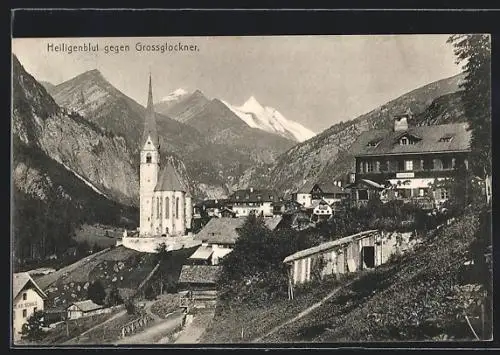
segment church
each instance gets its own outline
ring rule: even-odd
[[[163,165],[160,158],[160,147],[159,138],[157,133],[151,79],[151,74],[149,80],[149,88],[144,131],[141,141],[140,164],[140,219],[139,236],[144,237],[177,236],[184,236],[191,227],[192,215],[192,201],[189,189],[182,181],[171,160],[167,158]]]

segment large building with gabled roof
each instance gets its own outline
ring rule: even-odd
[[[393,197],[408,200],[428,199],[438,204],[448,199],[450,192],[444,188],[432,188],[436,182],[454,176],[461,171],[460,167],[468,169],[471,133],[466,122],[427,126],[409,126],[409,114],[395,117],[393,130],[372,130],[364,132],[355,143],[357,151],[356,158],[356,172],[355,183],[350,186],[353,193],[353,199],[359,202],[368,201],[370,197],[369,190],[387,191],[393,193]]]
[[[183,181],[169,158],[162,169],[160,159],[160,143],[156,127],[156,122],[153,104],[152,84],[150,75],[148,98],[144,129],[141,145],[140,164],[140,222],[139,235],[143,237],[168,236],[180,236],[185,235],[187,230],[191,228],[192,214],[192,201],[188,186]]]

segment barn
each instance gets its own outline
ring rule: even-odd
[[[299,251],[285,258],[283,262],[288,265],[289,271],[290,283],[294,285],[304,283],[315,279],[321,279],[328,275],[349,273],[365,269],[373,268],[385,262],[394,250],[394,241],[388,238],[381,232],[377,230],[370,230],[332,241],[326,242],[314,247]]]
[[[105,307],[101,305],[96,304],[91,300],[86,300],[84,301],[76,302],[70,305],[67,309],[67,319],[76,319],[93,315],[103,313],[105,313]]]

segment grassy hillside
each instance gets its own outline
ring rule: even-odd
[[[203,337],[202,342],[214,343],[229,342],[249,342],[258,337],[262,337],[274,327],[298,314],[340,285],[340,291],[306,316],[261,339],[262,342],[338,342],[416,340],[438,340],[449,339],[474,340],[474,336],[467,324],[464,314],[468,314],[475,331],[481,330],[480,321],[474,317],[478,315],[477,307],[463,309],[464,285],[481,284],[487,288],[491,276],[483,258],[484,248],[489,242],[491,220],[484,219],[475,211],[470,211],[452,223],[432,232],[415,250],[373,270],[356,275],[352,283],[328,281],[300,290],[295,300],[291,301],[284,299],[266,305],[254,307],[238,307],[217,316]],[[491,320],[486,319],[486,335],[491,326]],[[470,260],[474,260],[475,267],[463,265]],[[476,297],[470,296],[471,301],[476,301]]]

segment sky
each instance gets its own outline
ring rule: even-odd
[[[144,105],[147,99],[148,73],[152,74],[154,101],[158,101],[179,87],[190,92],[199,89],[209,98],[219,98],[239,107],[253,95],[262,105],[274,107],[287,118],[298,122],[318,133],[336,123],[354,118],[422,85],[457,74],[462,70],[456,63],[452,45],[445,43],[449,35],[343,35],[336,36],[209,37],[89,38],[62,38],[12,39],[12,50],[26,70],[38,80],[58,84],[89,70],[98,69],[108,81],[122,92]],[[98,51],[72,52],[54,50],[61,43],[71,45],[98,44]],[[147,50],[143,45],[163,46],[174,50],[157,51]],[[124,46],[119,53],[106,51],[106,47]],[[179,43],[192,50],[175,50]]]

